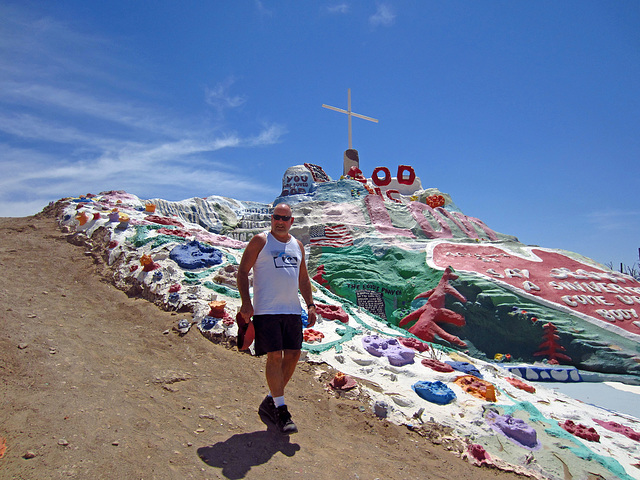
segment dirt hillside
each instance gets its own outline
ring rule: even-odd
[[[319,373],[318,365],[301,364],[287,390],[288,404],[301,433],[286,438],[264,425],[257,414],[257,407],[267,391],[262,360],[236,351],[232,346],[212,343],[195,328],[182,337],[171,330],[185,314],[165,312],[144,299],[131,298],[111,285],[101,257],[69,241],[72,237],[59,231],[52,214],[41,214],[30,218],[0,218],[0,479],[264,479],[473,479],[522,478],[514,474],[474,466],[447,450],[452,444],[438,440],[442,432],[430,427],[427,437],[376,418],[368,406],[356,399],[338,398],[326,388],[332,372]],[[3,439],[7,450],[2,454]]]

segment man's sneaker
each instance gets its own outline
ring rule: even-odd
[[[293,434],[298,432],[297,426],[295,424],[292,420],[291,414],[289,413],[286,405],[284,405],[276,408],[276,425],[280,428],[281,433],[286,434]]]
[[[272,397],[267,395],[261,403],[259,407],[259,413],[267,417],[271,422],[276,423],[276,407]]]

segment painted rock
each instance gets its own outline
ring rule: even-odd
[[[214,247],[194,240],[185,244],[179,245],[173,248],[170,253],[170,258],[176,262],[182,269],[194,269],[205,268],[223,263],[223,256],[222,252]]]
[[[321,332],[310,328],[306,328],[303,332],[303,338],[306,343],[320,342],[324,337],[324,334]]]
[[[588,427],[582,424],[576,424],[571,420],[567,420],[563,423],[560,423],[559,426],[570,433],[580,438],[582,438],[588,441],[599,442],[600,437],[596,430],[592,427]]]
[[[526,391],[530,393],[535,393],[536,389],[531,385],[527,384],[521,380],[511,377],[509,377],[505,379],[513,386],[519,389]]]
[[[349,319],[348,315],[341,306],[337,305],[331,305],[316,303],[316,308],[317,314],[321,315],[323,318],[331,320],[337,320],[343,323],[348,323]]]
[[[430,195],[425,199],[425,203],[431,207],[431,208],[435,208],[444,206],[445,204],[445,198],[441,195]]]
[[[186,319],[181,319],[178,323],[177,330],[182,334],[186,334],[189,330],[191,326],[191,323]]]
[[[479,378],[483,378],[481,374],[477,368],[472,364],[467,362],[453,361],[447,361],[446,363],[450,365],[454,369],[462,372]]]
[[[209,330],[213,328],[219,320],[220,319],[208,316],[206,316],[201,320],[200,327],[203,330]]]
[[[354,388],[356,385],[356,381],[352,378],[345,374],[340,372],[339,371],[331,381],[330,385],[332,388],[340,390],[348,390]]]
[[[486,399],[487,401],[496,402],[496,397],[495,388],[493,384],[484,380],[478,378],[472,375],[465,375],[457,378],[454,382],[464,390],[465,392],[482,399]]]
[[[83,211],[74,217],[78,220],[80,226],[82,226],[86,224],[89,218],[86,212]]]
[[[635,441],[640,442],[640,432],[634,430],[629,427],[625,426],[613,421],[605,421],[594,419],[593,420],[597,423],[608,430],[620,433]]]
[[[474,460],[480,464],[485,463],[490,463],[491,459],[488,453],[484,448],[484,447],[478,444],[471,444],[467,447],[467,451]]]
[[[450,365],[446,363],[433,359],[422,359],[421,364],[436,371],[446,373],[454,371],[454,368]]]
[[[500,415],[493,411],[488,411],[486,418],[487,422],[495,429],[500,431],[507,437],[519,445],[533,449],[539,447],[536,430],[525,422],[524,420],[513,417],[510,415]]]
[[[362,342],[366,351],[375,356],[378,357],[386,356],[389,360],[390,364],[396,366],[401,366],[413,363],[414,361],[415,352],[402,346],[396,338],[385,339],[376,335],[364,336]]]
[[[407,348],[411,348],[419,352],[423,352],[429,350],[430,346],[426,343],[414,338],[402,337],[404,338],[399,338],[399,342]]]
[[[147,254],[143,254],[139,261],[140,261],[140,263],[143,267],[143,271],[148,272],[155,270],[161,267],[160,266],[160,265],[154,262],[151,256]]]
[[[225,314],[226,301],[210,301],[209,304],[210,310],[208,315],[215,318],[223,318]]]
[[[422,398],[432,403],[443,405],[447,404],[456,399],[456,394],[447,385],[440,381],[431,382],[427,381],[421,381],[412,385],[412,389]]]

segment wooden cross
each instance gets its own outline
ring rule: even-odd
[[[323,104],[322,107],[334,110],[348,115],[348,141],[349,149],[352,149],[352,116],[374,122],[378,124],[378,120],[370,117],[355,113],[351,111],[351,91],[352,90],[348,89],[348,109],[346,110]]]

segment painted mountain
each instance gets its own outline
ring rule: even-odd
[[[172,202],[160,199],[143,200],[126,192],[109,192],[61,200],[54,205],[63,228],[86,239],[97,253],[107,258],[117,285],[124,290],[143,295],[168,309],[191,312],[198,323],[208,316],[212,298],[226,299],[229,308],[238,303],[234,276],[245,244],[254,234],[269,229],[272,206],[282,202],[292,205],[295,221],[291,232],[307,247],[309,271],[319,289],[353,309],[363,309],[393,329],[450,347],[482,360],[571,365],[585,371],[640,377],[640,319],[637,312],[640,301],[640,282],[573,252],[522,245],[514,236],[498,233],[479,219],[464,215],[449,196],[433,188],[423,189],[411,166],[400,166],[396,178],[385,168],[378,168],[366,179],[355,166],[338,180],[332,180],[319,165],[304,164],[292,167],[284,173],[282,194],[270,205],[216,196]],[[441,292],[438,305],[435,293]]]

